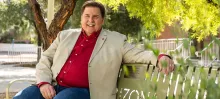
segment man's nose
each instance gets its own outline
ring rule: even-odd
[[[89,22],[94,22],[93,17],[90,17],[89,20]]]

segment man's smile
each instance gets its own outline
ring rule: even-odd
[[[95,23],[87,23],[87,26],[91,27],[95,26]]]

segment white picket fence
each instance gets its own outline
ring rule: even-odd
[[[220,48],[218,47],[220,47],[213,39],[213,41],[209,43],[209,45],[200,52],[201,54],[201,58],[200,65],[203,66],[210,66],[212,63],[212,65],[219,64],[220,58],[219,54],[220,52]]]
[[[160,39],[158,40],[152,40],[151,42],[153,47],[160,50],[161,53],[165,53],[169,50],[175,50],[181,43],[182,45],[182,40],[184,39],[179,39],[177,43],[177,39]]]
[[[173,56],[172,57],[174,58],[174,62],[177,63],[177,58],[183,58],[185,60],[189,58],[190,58],[190,48],[184,48],[184,41],[188,41],[189,42],[187,46],[190,47],[191,45],[191,41],[188,40],[188,38],[181,38],[177,39],[162,39],[154,40],[146,41],[146,44],[148,44],[154,49],[152,50],[157,49],[159,50],[159,53],[162,53],[170,55],[171,53],[175,53],[171,55]],[[145,44],[144,46],[144,44],[140,44],[136,46],[140,47],[138,48],[144,49]],[[149,50],[148,47],[147,50]],[[179,53],[176,53],[177,52]]]
[[[170,54],[170,52],[174,52],[176,51],[180,52],[177,54],[173,54],[174,56],[172,57],[176,58],[180,58],[181,57],[185,59],[189,58],[190,54],[190,50],[191,49],[187,48],[188,49],[184,48],[184,40],[188,40],[187,38],[180,38],[178,39],[163,39],[155,40],[151,41],[153,48],[159,49],[160,53],[163,53]],[[189,47],[191,43],[189,40],[188,46]]]
[[[41,48],[33,44],[12,44],[0,43],[0,61],[1,65],[3,63],[20,63],[20,64],[32,62],[37,62],[38,49],[39,49]]]

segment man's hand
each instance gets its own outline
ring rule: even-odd
[[[168,74],[173,71],[174,71],[175,66],[174,65],[174,61],[167,56],[163,56],[157,61],[159,61],[158,64],[159,71],[164,72],[162,73]]]
[[[44,98],[47,99],[52,99],[56,94],[56,93],[52,85],[48,84],[42,84],[44,85],[40,86],[40,91]]]

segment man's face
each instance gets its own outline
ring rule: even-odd
[[[81,25],[82,27],[85,31],[88,36],[92,34],[90,33],[96,32],[101,29],[103,22],[104,24],[104,19],[103,19],[99,8],[97,7],[86,7],[84,10],[84,11],[81,16]]]

